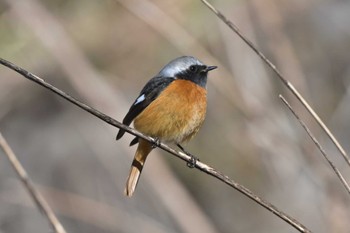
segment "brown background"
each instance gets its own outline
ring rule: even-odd
[[[208,9],[200,1],[160,0],[146,1],[108,0],[102,1],[80,0],[70,1],[0,0],[0,56],[29,70],[79,99],[115,118],[121,120],[145,83],[170,60],[181,55],[193,55],[209,65],[218,65],[219,69],[210,73],[208,115],[200,134],[185,147],[201,159],[268,200],[303,223],[315,232],[347,232],[350,228],[349,196],[322,156],[295,119],[277,97],[282,93],[301,115],[349,181],[350,170],[324,134],[285,87],[255,54]],[[117,130],[6,68],[0,66],[0,130],[8,141],[38,188],[47,199],[68,232],[246,232],[296,232],[293,228],[233,189],[196,170],[187,168],[185,163],[157,149],[148,160],[134,198],[129,199],[123,196],[124,185],[135,148],[127,147],[133,136],[128,135],[118,142],[114,141]],[[235,23],[279,68],[312,105],[349,152],[349,124],[350,2],[317,0],[301,1],[251,0],[247,1],[213,1],[214,5]],[[34,206],[2,152],[0,153],[0,232],[49,232],[49,225]]]

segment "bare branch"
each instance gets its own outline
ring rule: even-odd
[[[8,144],[0,132],[0,146],[9,160],[11,164],[15,170],[19,178],[29,193],[31,197],[34,201],[39,210],[46,216],[50,223],[56,233],[67,233],[57,218],[51,208],[40,193],[37,190],[32,183],[27,173]]]
[[[310,130],[297,114],[292,107],[282,95],[279,95],[279,97],[283,102],[286,105],[296,118],[312,140],[321,152],[324,157],[330,165],[342,183],[349,194],[350,194],[350,188],[347,182],[339,170],[331,160],[316,138],[314,136]]]
[[[129,107],[122,92],[118,91],[118,87],[109,84],[109,81],[92,65],[90,60],[84,54],[81,47],[74,42],[65,29],[59,17],[48,10],[41,1],[35,0],[18,1],[8,0],[4,0],[10,7],[10,17],[27,26],[30,30],[53,57],[58,66],[63,70],[64,76],[83,99],[93,106],[99,106],[103,112],[107,112],[116,118],[122,117],[123,113],[122,109]],[[214,233],[218,232],[212,221],[199,204],[169,167],[164,158],[160,156],[160,150],[152,152],[152,156],[159,156],[149,165],[156,169],[147,169],[148,171],[142,175],[145,182],[150,184],[152,192],[152,198],[157,199],[160,206],[164,206],[181,230],[182,232],[191,233],[201,232],[202,233]],[[155,5],[144,0],[141,7],[140,1],[130,1],[121,1],[132,5],[139,9],[148,17],[153,17],[158,14],[153,11],[148,11],[147,5]],[[111,164],[109,159],[104,156],[97,156],[99,160],[110,176],[115,177],[115,164]],[[177,28],[172,25],[164,27],[167,22],[164,18],[166,15],[169,19],[169,14],[163,13],[154,22],[162,21],[162,28],[172,28],[173,30]],[[175,32],[182,39],[175,41],[184,46],[187,37],[182,34],[180,30]],[[128,149],[128,143],[118,145],[121,150],[127,151],[130,156],[135,155]],[[242,103],[236,95],[230,95],[230,98],[234,98],[236,104]],[[182,204],[181,206],[172,200],[172,196],[176,196]],[[171,181],[172,187],[166,190],[162,187]],[[109,134],[115,135],[115,128],[110,127]],[[221,85],[231,90],[232,85]],[[0,91],[0,104],[2,108],[4,107],[1,103],[1,89]],[[219,63],[209,60],[213,64],[219,64]],[[60,43],[52,43],[52,41],[60,41]],[[226,90],[225,94],[233,92]],[[121,230],[124,232],[130,232],[130,230]],[[132,216],[134,222],[136,215]],[[187,215],[182,215],[185,210]],[[85,77],[83,83],[81,77]],[[202,55],[197,55],[200,57],[206,57]],[[195,50],[201,46],[196,46]],[[42,68],[47,68],[44,64]],[[114,107],[119,105],[119,109]],[[147,232],[156,232],[150,230]],[[158,28],[154,25],[154,29]],[[43,64],[43,60],[39,63]],[[118,77],[114,74],[114,78]],[[197,45],[200,43],[193,43]]]
[[[61,90],[44,81],[44,80],[22,68],[4,59],[0,58],[0,63],[9,68],[17,72],[26,78],[37,83],[62,97],[86,111],[99,118],[109,124],[118,128],[124,129],[127,132],[131,134],[144,139],[154,144],[158,147],[166,151],[187,162],[191,162],[191,156],[176,150],[161,142],[157,142],[154,138],[147,136],[141,133],[136,130],[125,125],[108,116],[101,112],[85,104],[70,96]],[[301,232],[312,232],[303,225],[298,221],[285,213],[281,211],[276,207],[270,203],[251,192],[250,190],[239,184],[225,175],[206,164],[198,161],[195,166],[199,170],[212,176],[220,180],[243,194],[263,207],[270,211],[283,220],[292,226],[296,229]]]
[[[335,145],[349,166],[350,166],[350,159],[346,152],[338,141],[328,128],[317,114],[311,107],[308,103],[298,91],[282,74],[270,60],[250,41],[240,30],[237,26],[230,21],[219,11],[209,3],[205,0],[200,0],[211,10],[231,29],[259,56],[277,75],[280,79],[295,96],[302,104],[312,116],[320,126]]]
[[[230,71],[226,69],[224,64],[223,64],[217,59],[201,44],[199,40],[189,33],[175,20],[168,13],[161,10],[156,4],[151,1],[143,0],[144,1],[131,0],[127,1],[121,0],[115,0],[120,4],[139,18],[149,25],[156,31],[165,38],[183,54],[187,54],[190,50],[196,53],[197,56],[206,58],[206,61],[216,65],[220,67],[219,76],[223,76],[225,77],[230,76]],[[220,79],[207,79],[228,101],[245,114],[248,114],[242,101],[239,92],[235,91],[237,88],[233,82],[227,82],[230,80]],[[160,20],[163,24],[158,24]]]

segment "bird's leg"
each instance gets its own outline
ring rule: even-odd
[[[161,142],[159,138],[157,137],[155,137],[154,139],[153,137],[152,148],[153,149],[160,146],[160,142]]]
[[[185,150],[179,143],[175,144],[186,154],[190,156],[191,158],[189,162],[187,162],[187,166],[190,168],[194,168],[196,166],[196,162],[200,160],[199,159],[190,153]]]

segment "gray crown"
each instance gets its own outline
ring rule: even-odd
[[[169,77],[175,77],[177,73],[178,74],[185,71],[186,70],[192,65],[204,65],[203,63],[194,57],[190,56],[182,56],[171,61],[166,65],[163,68],[159,73],[158,76]]]

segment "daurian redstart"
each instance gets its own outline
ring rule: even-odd
[[[207,66],[197,59],[190,56],[183,56],[170,61],[157,75],[148,81],[134,102],[123,120],[123,124],[130,125],[134,120],[134,128],[146,135],[150,136],[165,142],[175,143],[180,149],[184,150],[180,143],[189,141],[195,136],[205,119],[207,103],[207,93],[206,88],[208,71],[218,68],[215,66]],[[131,167],[125,190],[126,196],[132,196],[134,192],[147,157],[153,148],[154,144],[137,137],[131,141],[130,145],[139,144],[135,154]],[[125,131],[120,129],[117,136],[117,140],[123,136]]]

